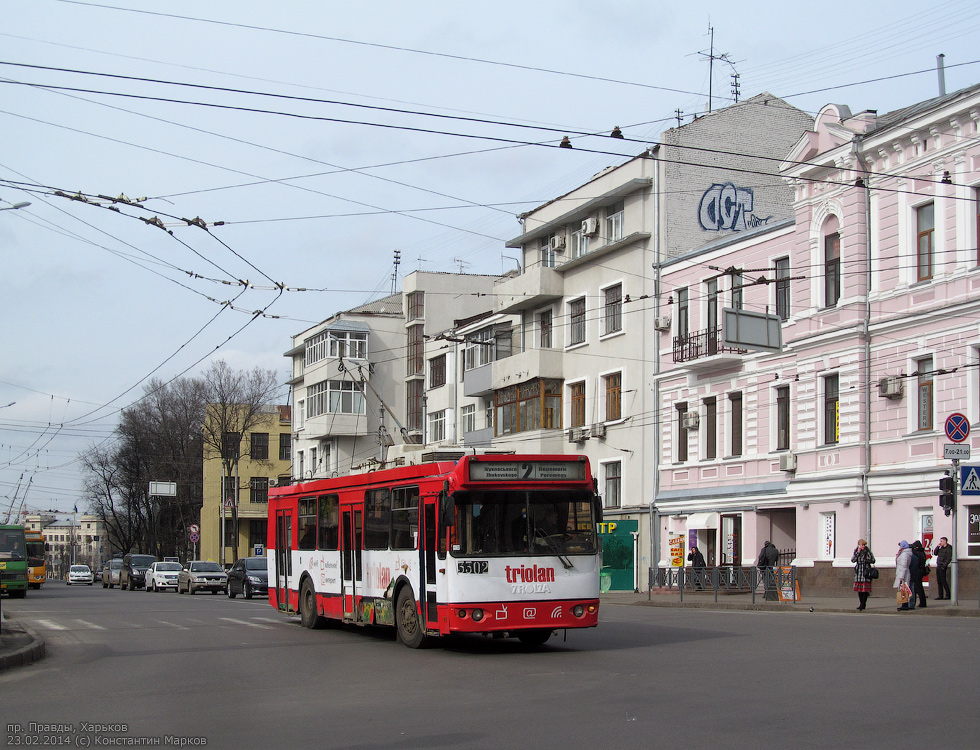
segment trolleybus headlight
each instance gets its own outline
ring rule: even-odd
[[[572,614],[576,617],[582,617],[584,614],[584,609],[582,605],[575,605],[572,609]]]
[[[467,615],[467,611],[465,609],[461,609],[458,611],[458,615],[461,619],[465,619]]]
[[[481,621],[484,617],[484,612],[480,609],[474,609],[471,614],[472,619],[477,622]]]

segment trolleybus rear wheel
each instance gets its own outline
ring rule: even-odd
[[[301,623],[305,628],[312,629],[320,629],[324,627],[325,619],[317,613],[315,592],[312,582],[307,578],[303,583],[300,596],[301,618]]]

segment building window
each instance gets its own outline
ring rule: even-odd
[[[790,391],[789,386],[781,386],[776,389],[776,450],[784,451],[790,449]]]
[[[443,411],[434,412],[428,416],[429,424],[429,442],[440,442],[445,440],[446,430],[446,413],[444,409]]]
[[[570,327],[569,344],[574,345],[585,342],[585,298],[569,302],[569,323]]]
[[[540,255],[541,265],[544,267],[554,268],[556,264],[556,253],[552,246],[552,238],[556,235],[550,234],[540,239]]]
[[[603,378],[605,385],[605,417],[606,421],[612,421],[622,419],[622,399],[621,397],[622,373],[615,373],[606,376]]]
[[[476,423],[475,419],[476,415],[476,406],[473,405],[462,406],[460,411],[461,427],[463,435],[464,434],[476,431]]]
[[[415,291],[407,295],[407,321],[424,320],[424,291]]]
[[[702,433],[704,441],[704,457],[707,459],[713,459],[717,458],[717,401],[715,397],[708,397],[703,400],[704,410],[704,423],[702,427]]]
[[[537,379],[500,389],[495,392],[495,405],[497,416],[494,422],[497,436],[539,429],[561,429],[561,401],[562,381],[557,379]],[[490,412],[488,412],[488,427],[490,424]],[[582,389],[584,400],[584,383]]]
[[[513,347],[514,329],[508,328],[501,330],[497,330],[494,334],[494,345],[492,350],[493,356],[493,361],[498,361],[513,355]]]
[[[934,426],[933,401],[933,360],[931,356],[917,360],[917,380],[918,418],[917,430],[932,430]]]
[[[419,375],[423,373],[424,346],[424,325],[413,325],[408,327],[407,334],[407,376]]]
[[[615,461],[603,464],[604,472],[604,507],[609,508],[617,508],[621,506],[621,462]]]
[[[836,307],[841,295],[840,254],[840,234],[835,232],[826,236],[824,240],[824,259],[825,307]]]
[[[307,388],[307,399],[309,410],[308,416],[312,418],[321,414],[330,413],[365,414],[365,401],[363,393],[357,384],[352,381],[342,381],[332,380],[321,382]]]
[[[289,461],[291,458],[291,433],[279,433],[279,461]]]
[[[569,385],[570,413],[570,427],[584,426],[585,422],[586,409],[585,404],[585,382],[580,382]]]
[[[422,400],[424,389],[424,384],[419,380],[407,381],[406,388],[407,414],[407,429],[417,431],[421,430],[422,426]]]
[[[254,460],[268,460],[269,456],[269,434],[253,432],[250,437],[250,458]]]
[[[329,332],[329,355],[334,358],[363,359],[367,358],[367,334],[362,332],[341,331],[341,332]]]
[[[831,445],[839,443],[840,436],[839,425],[839,374],[824,376],[824,444]]]
[[[622,330],[622,286],[618,284],[604,290],[604,316],[603,320],[604,326],[604,334],[614,333]]]
[[[539,316],[539,347],[543,349],[550,349],[553,345],[553,315],[552,310],[548,309],[541,312]]]
[[[302,429],[305,425],[305,401],[306,400],[302,399],[297,402],[297,417],[296,428],[297,430]]]
[[[316,447],[312,447],[308,450],[310,461],[310,467],[311,477],[315,476],[319,470],[318,457],[318,450]]]
[[[740,457],[743,453],[743,399],[741,391],[729,394],[729,402],[731,413],[731,457]]]
[[[719,312],[718,297],[718,283],[717,279],[709,279],[706,283],[706,299],[707,303],[706,314],[706,327],[709,332],[709,340],[715,339],[711,334],[717,331],[718,327]]]
[[[302,479],[304,478],[305,473],[304,458],[305,460],[304,451],[297,451],[297,478]]]
[[[929,203],[916,208],[917,254],[917,281],[930,280],[933,276],[933,239],[935,224],[934,203]]]
[[[731,275],[731,307],[735,310],[742,310],[744,299],[744,281],[742,273],[734,271]]]
[[[624,202],[620,201],[606,208],[606,222],[605,231],[607,243],[615,242],[623,238],[624,212]]]
[[[441,355],[430,360],[429,365],[429,376],[430,388],[436,388],[445,385],[446,381],[446,355]]]
[[[974,223],[975,237],[974,242],[976,250],[976,261],[978,266],[980,266],[980,188],[974,188],[974,206],[975,212]]]
[[[687,403],[679,403],[675,405],[676,413],[678,443],[676,453],[676,462],[686,462],[688,459],[688,430],[685,425],[684,418],[687,411]]]
[[[252,503],[268,503],[269,477],[250,477],[250,498]]]
[[[224,432],[222,435],[222,444],[221,457],[224,459],[237,460],[239,457],[241,434],[237,432]]]
[[[471,370],[493,362],[493,328],[486,328],[466,336],[466,347],[464,351],[464,370]]]
[[[589,250],[589,238],[581,229],[571,233],[571,239],[570,258],[575,259],[588,254]]]
[[[690,331],[689,324],[690,324],[689,317],[688,288],[677,289],[677,337],[687,337]]]
[[[790,267],[789,258],[787,257],[775,260],[775,306],[777,316],[783,321],[789,320],[790,314]]]

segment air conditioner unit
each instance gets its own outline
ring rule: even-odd
[[[671,320],[670,316],[660,316],[655,318],[654,322],[654,326],[657,331],[669,331],[671,326]]]
[[[551,237],[550,242],[550,246],[551,250],[559,252],[564,251],[566,244],[566,239],[564,234],[559,234]]]
[[[568,438],[570,443],[580,443],[585,441],[589,436],[586,428],[582,427],[574,427],[569,429]]]
[[[606,427],[605,423],[596,423],[591,425],[591,429],[590,433],[592,438],[605,438],[606,434]]]
[[[880,396],[891,399],[900,399],[903,395],[904,387],[904,383],[902,379],[893,377],[884,377],[879,380],[878,387]]]
[[[699,426],[699,412],[694,411],[683,412],[682,419],[682,425],[684,429],[697,430]]]
[[[582,221],[581,228],[582,233],[588,236],[597,234],[599,225],[598,219],[594,217],[590,217]]]
[[[784,453],[779,456],[779,467],[780,471],[794,472],[797,468],[797,456],[793,453]]]

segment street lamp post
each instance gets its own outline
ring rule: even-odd
[[[24,208],[29,206],[32,204],[29,202],[19,202],[6,207],[0,207],[0,211],[5,210],[14,210]]]

